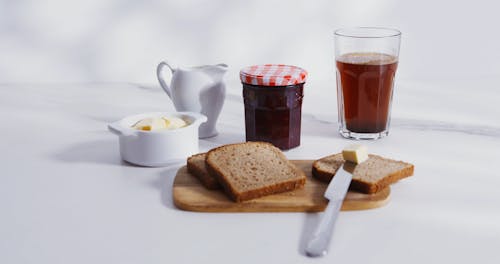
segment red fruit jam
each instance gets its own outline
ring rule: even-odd
[[[245,109],[246,141],[261,141],[268,142],[283,150],[294,148],[300,145],[301,123],[301,110],[306,72],[298,67],[281,65],[287,67],[292,67],[292,74],[281,76],[279,70],[276,70],[276,65],[264,65],[247,67],[240,72],[240,76],[243,83],[243,94]],[[270,70],[261,74],[254,74],[250,78],[248,72],[244,70],[252,67],[265,67],[267,66],[274,66],[274,72]]]

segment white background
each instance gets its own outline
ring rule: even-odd
[[[0,264],[37,263],[395,263],[498,263],[500,239],[499,174],[492,166],[500,157],[499,96],[500,71],[499,2],[482,0],[468,1],[354,1],[136,1],[99,0],[73,1],[0,0]],[[106,130],[106,125],[127,115],[155,111],[174,111],[173,107],[157,84],[155,70],[158,62],[165,58],[180,65],[227,63],[232,68],[227,75],[228,94],[218,125],[219,137],[200,141],[200,151],[244,140],[243,110],[238,71],[243,66],[261,63],[284,63],[298,65],[310,71],[303,108],[301,146],[285,153],[290,159],[316,159],[337,151],[350,142],[336,134],[336,102],[333,63],[333,29],[348,26],[382,26],[399,28],[403,33],[390,135],[382,140],[365,142],[373,153],[414,163],[416,175],[393,186],[390,203],[380,209],[341,213],[329,256],[319,260],[306,258],[301,251],[306,239],[319,218],[318,214],[285,213],[239,214],[202,214],[177,210],[172,203],[172,185],[177,167],[145,168],[130,166],[120,160],[116,137]]]
[[[493,0],[458,1],[452,0],[439,1],[431,0],[409,1],[388,0],[308,1],[304,0],[282,1],[250,1],[194,0],[172,1],[97,0],[77,1],[53,0],[0,0],[0,83],[24,82],[128,82],[156,84],[154,70],[159,60],[166,59],[181,65],[194,65],[224,62],[232,67],[226,79],[236,81],[240,67],[261,63],[286,63],[300,66],[310,71],[310,80],[333,80],[333,32],[335,28],[351,26],[382,26],[399,28],[403,33],[398,80],[416,80],[470,76],[475,77],[487,77],[500,73],[499,3]]]

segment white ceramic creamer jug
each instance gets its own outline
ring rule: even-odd
[[[163,61],[157,66],[157,76],[160,84],[172,101],[177,111],[181,112],[188,111],[201,113],[207,117],[207,121],[199,126],[199,138],[207,138],[217,135],[216,126],[216,122],[222,108],[225,97],[225,85],[223,81],[223,77],[226,72],[228,67],[226,64],[208,65],[192,67],[178,67],[174,66],[170,63]],[[169,68],[172,74],[170,84],[168,84],[163,77],[162,72],[165,65]]]

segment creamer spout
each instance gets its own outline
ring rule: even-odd
[[[227,71],[228,69],[228,65],[222,63],[220,64],[208,66],[203,67],[203,71],[208,75],[216,82],[221,81],[224,75]]]

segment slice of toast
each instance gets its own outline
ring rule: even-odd
[[[290,162],[280,150],[271,144],[262,142],[247,142],[243,143],[226,145],[214,149],[208,152],[206,158],[207,167],[209,171],[219,182],[223,187],[227,195],[233,200],[237,202],[245,201],[267,195],[289,191],[299,188],[304,186],[306,179],[305,173]]]
[[[199,153],[201,154],[196,154],[192,156],[187,159],[187,168],[190,173],[200,180],[200,181],[207,189],[211,189],[213,190],[222,188],[221,187],[217,180],[213,176],[209,174],[205,163],[206,153]]]
[[[350,189],[364,193],[370,194],[380,191],[391,184],[403,178],[413,175],[414,169],[413,165],[405,162],[388,159],[375,155],[370,154],[368,160],[356,166],[354,170]],[[312,170],[313,176],[322,181],[329,182],[334,176],[336,172],[345,162],[341,153],[316,160],[313,164]]]

